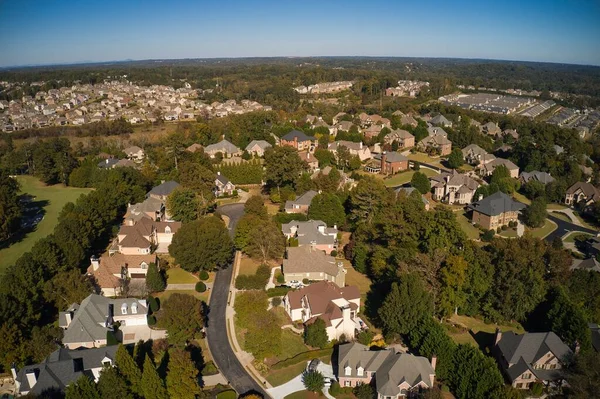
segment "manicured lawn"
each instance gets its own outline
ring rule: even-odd
[[[366,294],[370,289],[371,284],[371,280],[365,275],[355,270],[351,265],[349,261],[344,260],[344,264],[346,272],[346,276],[345,281],[347,285],[353,286],[357,286],[361,294]]]
[[[550,215],[567,222],[572,223],[572,221],[565,213],[561,212],[549,212]]]
[[[531,229],[528,230],[531,234],[534,237],[539,238],[543,238],[550,234],[552,232],[557,229],[557,225],[553,222],[547,219],[546,219],[544,224],[541,228]]]
[[[551,203],[547,205],[547,209],[550,210],[558,210],[567,209],[567,207],[565,205],[553,203]]]
[[[515,238],[518,236],[516,230],[512,229],[513,228],[509,228],[506,230],[502,231],[499,235],[506,238]]]
[[[167,290],[169,291],[164,291],[160,293],[153,294],[154,297],[160,298],[161,301],[166,301],[172,294],[177,293],[192,295],[199,299],[209,303],[209,290],[203,293],[199,293],[194,290]]]
[[[405,184],[410,182],[415,171],[410,170],[395,175],[388,179],[384,179],[385,185],[389,187],[393,187]],[[426,168],[422,168],[418,171],[429,177],[433,176],[437,174],[435,171]]]
[[[321,398],[325,397],[321,392],[317,393],[306,391],[298,391],[287,396],[283,399],[312,399]]]
[[[493,342],[494,335],[497,328],[504,332],[507,331],[513,331],[517,333],[522,333],[525,331],[519,323],[500,325],[491,323],[489,324],[477,318],[459,315],[453,315],[449,320],[453,325],[444,325],[450,336],[456,343],[468,343],[481,348],[489,347]]]
[[[408,156],[409,159],[423,163],[432,164],[432,165],[441,166],[441,158],[433,158],[428,155],[425,153],[416,152],[418,153],[410,153]]]
[[[36,178],[31,176],[18,176],[17,179],[21,186],[21,193],[32,196],[34,202],[39,202],[43,209],[44,213],[43,219],[39,223],[34,231],[28,233],[19,241],[14,243],[8,247],[0,250],[0,273],[8,266],[14,264],[21,255],[29,250],[39,239],[43,238],[52,233],[57,222],[58,216],[65,204],[69,202],[74,202],[83,194],[89,193],[92,189],[76,188],[68,187],[61,185],[46,186]]]
[[[281,349],[277,355],[278,360],[283,360],[291,358],[301,353],[308,351],[309,349],[304,343],[301,335],[295,333],[289,329],[283,329],[282,332],[282,342]]]
[[[470,239],[475,239],[473,240],[479,239],[480,235],[480,230],[473,226],[463,212],[455,212],[456,218],[460,226]]]
[[[199,281],[194,275],[188,272],[181,268],[171,268],[167,270],[167,280],[168,284],[191,284],[195,283]]]
[[[261,262],[252,259],[244,255],[241,259],[239,268],[239,272],[238,274],[252,275],[256,273],[256,271],[261,264]]]
[[[567,242],[574,243],[576,238],[579,236],[584,237],[582,238],[586,239],[590,237],[593,237],[593,235],[581,232],[580,232],[575,231],[570,233],[564,238],[563,242]]]
[[[521,194],[517,192],[514,192],[512,195],[515,199],[516,200],[523,203],[527,205],[529,205],[531,202],[528,198]]]

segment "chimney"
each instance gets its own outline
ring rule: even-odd
[[[220,171],[217,171],[217,175],[220,176],[221,175]]]
[[[26,376],[30,390],[34,387],[37,381],[36,371],[38,371],[35,369],[30,369],[26,371]]]
[[[496,328],[495,339],[494,346],[498,345],[498,344],[502,337],[502,333],[499,328]]]
[[[323,225],[319,225],[318,227],[318,231],[322,234],[325,234],[325,226]]]
[[[433,354],[431,360],[431,365],[434,371],[436,370],[437,361],[437,357],[436,354]]]
[[[72,316],[73,316],[71,311],[68,311],[64,313],[66,321],[66,327],[68,328],[72,320]]]
[[[386,151],[383,151],[381,157],[381,166],[380,164],[381,169],[380,173],[383,174],[385,174],[385,165],[386,155]]]
[[[363,144],[361,141],[359,144],[359,148],[362,149],[363,148]]]
[[[17,383],[17,375],[18,371],[15,363],[12,363],[11,366],[11,373],[14,381]]]
[[[93,255],[90,259],[91,263],[92,266],[94,271],[98,270],[100,263],[100,261],[98,257],[94,256]]]

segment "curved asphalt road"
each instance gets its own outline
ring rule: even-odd
[[[548,219],[552,221],[557,224],[557,229],[545,237],[545,240],[549,242],[553,241],[556,237],[561,238],[569,232],[575,231],[579,231],[592,234],[594,235],[598,234],[598,231],[586,228],[558,218],[549,213]]]
[[[267,398],[269,397],[264,390],[248,373],[236,357],[229,343],[226,326],[226,311],[233,269],[231,265],[225,269],[218,271],[214,282],[211,295],[207,335],[208,345],[216,365],[232,387],[241,395],[251,391],[257,392]],[[230,220],[229,228],[231,237],[234,235],[235,227],[239,219],[244,213],[244,204],[232,204],[220,207],[216,210],[221,214],[228,216]]]

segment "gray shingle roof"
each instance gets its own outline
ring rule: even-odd
[[[514,200],[504,193],[499,191],[487,197],[480,201],[472,203],[469,208],[480,213],[490,216],[496,216],[509,211],[519,211],[525,208],[526,205]]]
[[[172,181],[166,181],[157,186],[153,188],[149,191],[148,195],[155,194],[153,195],[163,196],[167,196],[171,194],[174,190],[180,186],[180,184],[176,182],[171,180]]]
[[[282,225],[282,232],[289,234],[293,227],[295,227],[299,245],[309,245],[313,242],[319,245],[325,245],[329,244],[332,245],[336,242],[337,229],[332,228],[328,228],[325,222],[318,220],[311,220],[307,221],[292,221]],[[324,232],[319,231],[320,227]]]
[[[204,151],[209,154],[219,152],[226,153],[230,153],[232,154],[240,152],[239,148],[227,140],[224,139],[218,143],[209,145],[205,147]]]
[[[315,190],[310,190],[305,193],[293,201],[287,200],[285,206],[286,209],[291,209],[295,205],[299,205],[310,206],[311,203],[314,197],[318,194]]]
[[[554,181],[554,179],[549,173],[538,171],[534,171],[530,172],[522,172],[520,176],[521,178],[524,182],[528,182],[532,180],[535,180],[540,182],[544,184],[546,184],[550,183]]]
[[[54,388],[62,391],[68,385],[74,382],[83,375],[87,375],[93,379],[90,369],[102,367],[102,361],[106,358],[110,359],[114,364],[117,346],[88,349],[72,350],[61,348],[55,351],[42,362],[38,364],[27,366],[18,371],[17,376],[17,380],[21,384],[19,392],[29,392],[35,394],[40,394],[46,390]],[[32,372],[36,375],[36,381],[33,387],[30,386],[26,374]]]
[[[282,137],[282,140],[290,141],[294,141],[295,138],[297,138],[297,141],[301,142],[302,141],[316,141],[315,137],[309,136],[307,135],[303,132],[297,130],[293,130],[288,133]]]
[[[503,333],[498,343],[498,347],[502,355],[509,364],[517,364],[521,358],[528,364],[534,363],[550,351],[554,356],[560,360],[571,354],[571,351],[554,332],[548,332],[517,334],[511,331]]]

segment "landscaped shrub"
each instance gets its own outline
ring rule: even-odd
[[[153,315],[148,315],[147,317],[147,321],[149,326],[153,326],[156,325],[157,321],[155,316]]]
[[[277,283],[282,284],[286,283],[285,282],[285,276],[284,278],[283,274],[279,274],[276,279]]]
[[[148,303],[150,311],[150,313],[154,313],[158,311],[160,308],[160,304],[159,299],[152,296],[149,296],[148,299]]]
[[[291,290],[291,288],[282,286],[279,287],[271,288],[267,290],[267,296],[270,297],[284,296],[288,293],[287,292]]]
[[[502,228],[500,227],[499,226],[496,230],[496,231],[498,234],[502,232]]]
[[[502,231],[504,231],[508,229],[509,227],[507,225],[503,225],[501,228]]]
[[[329,394],[335,397],[336,396],[342,393],[341,387],[339,383],[336,381],[334,381],[331,385],[329,389]]]
[[[492,240],[495,234],[495,231],[492,229],[488,230],[481,236],[482,241],[484,241],[488,242]]]
[[[204,376],[214,375],[218,374],[218,370],[215,365],[214,362],[210,361],[209,361],[205,363],[202,369],[202,373],[200,373]]]
[[[199,276],[200,280],[205,281],[209,279],[209,275],[207,271],[203,270],[201,272],[200,270]]]
[[[530,390],[532,395],[533,396],[538,397],[542,395],[543,393],[543,385],[540,383],[537,382],[533,384]]]
[[[334,251],[331,251],[331,256],[333,257],[337,257],[338,253],[336,250],[332,250]]]
[[[281,305],[282,301],[283,300],[279,297],[275,297],[271,299],[271,303],[273,307],[277,307]]]
[[[304,285],[308,285],[310,281],[308,278],[304,278],[302,281]]]
[[[200,293],[201,293],[205,292],[207,287],[206,287],[205,283],[201,282],[197,282],[195,286],[195,290]]]
[[[235,285],[237,289],[241,290],[264,289],[270,277],[270,268],[265,264],[259,266],[255,274],[253,275],[239,275],[236,279]]]
[[[366,346],[370,345],[374,336],[374,333],[369,330],[365,331],[363,331],[358,334],[357,337],[358,342]]]
[[[229,390],[221,392],[215,396],[218,399],[237,399],[237,395],[235,391],[233,390]]]

